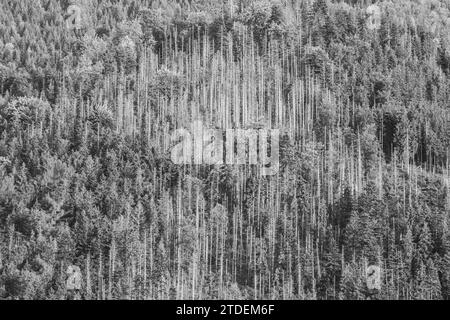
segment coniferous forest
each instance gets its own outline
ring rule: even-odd
[[[450,0],[246,0],[0,0],[0,299],[402,299],[450,299]],[[279,169],[275,175],[260,175],[258,165],[176,164],[171,159],[172,131],[189,127],[197,118],[210,128],[236,129],[265,128],[279,130]],[[373,265],[381,269],[380,286],[375,293],[367,286],[367,267]],[[67,267],[79,268],[81,287],[76,290],[67,289]]]

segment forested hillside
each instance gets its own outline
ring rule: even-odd
[[[373,1],[289,0],[0,0],[0,299],[352,299],[450,299],[450,0],[397,0],[376,2],[381,18],[367,10]],[[187,127],[198,118],[211,128],[265,128],[281,130],[279,170],[275,175],[261,176],[256,165],[179,165],[171,160],[171,131]],[[368,264],[382,267],[381,290],[373,296],[365,284]],[[66,268],[72,264],[81,268],[82,288],[74,294],[66,289]]]

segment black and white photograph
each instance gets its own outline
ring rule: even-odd
[[[371,301],[378,300],[450,300],[450,0],[0,0],[0,305],[13,300],[58,300],[70,303],[105,300],[171,301],[162,316],[209,318],[216,316],[248,315],[265,319],[284,308],[276,302],[297,303],[307,300]]]

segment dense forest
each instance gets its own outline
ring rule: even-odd
[[[73,0],[0,0],[0,299],[450,299],[450,0],[335,1],[331,0]],[[280,130],[278,174],[261,176],[258,165],[175,164],[171,159],[171,131],[187,127],[198,118],[212,128],[267,128]],[[370,264],[381,267],[381,289],[374,294],[366,286],[366,269]],[[78,265],[82,276],[82,288],[74,293],[66,288],[66,268]]]

